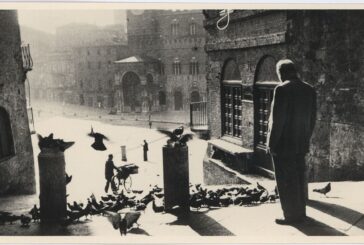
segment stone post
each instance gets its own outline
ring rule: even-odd
[[[64,152],[60,151],[57,149],[43,148],[38,156],[39,169],[40,191],[40,218],[42,223],[51,223],[58,222],[62,221],[66,219],[66,207],[67,203],[66,196],[66,188],[65,167],[65,163]]]
[[[188,148],[187,146],[181,147],[173,147],[163,146],[163,164],[164,186],[164,193],[165,211],[167,212],[175,206],[179,206],[183,211],[189,211],[189,201],[190,197],[189,192],[189,169]]]
[[[120,147],[122,148],[121,149],[122,161],[127,161],[126,152],[126,146],[124,145]]]

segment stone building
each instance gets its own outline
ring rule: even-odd
[[[188,112],[190,101],[201,101],[206,99],[205,54],[203,47],[205,40],[205,32],[202,25],[203,16],[200,11],[194,10],[173,11],[169,10],[132,10],[127,12],[127,24],[128,46],[131,56],[116,62],[115,91],[115,100],[118,110],[126,112],[134,111],[138,112],[163,111],[181,111]],[[132,99],[125,94],[133,94]]]
[[[0,195],[9,194],[30,194],[35,193],[35,178],[32,146],[27,114],[25,90],[25,73],[23,67],[19,26],[16,11],[2,10],[0,12],[0,107]]]
[[[275,63],[282,58],[290,58],[297,64],[302,80],[312,84],[317,90],[318,115],[310,152],[307,158],[309,180],[314,181],[341,180],[364,180],[364,174],[364,130],[363,126],[364,114],[363,72],[364,68],[363,41],[364,11],[330,11],[318,10],[314,11],[246,10],[235,10],[230,15],[230,22],[225,30],[218,30],[217,21],[221,18],[219,10],[204,10],[205,19],[204,26],[208,33],[205,49],[208,55],[207,62],[207,72],[209,119],[209,128],[213,139],[209,143],[209,160],[205,162],[205,180],[210,183],[217,173],[226,173],[230,168],[244,172],[258,172],[273,175],[272,163],[269,156],[264,152],[268,119],[273,90],[278,81],[275,71]],[[225,155],[224,159],[230,159],[229,165],[217,159],[217,155]],[[219,153],[212,157],[212,150]],[[221,21],[222,26],[227,22]]]
[[[114,43],[110,41],[108,42],[95,43],[92,45],[73,47],[73,58],[75,73],[76,86],[74,92],[78,94],[76,96],[77,104],[93,107],[106,108],[114,107],[114,95],[113,91],[114,81],[114,62],[119,59],[127,56],[128,50],[126,46],[119,43]]]

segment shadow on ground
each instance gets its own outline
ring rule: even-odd
[[[359,221],[364,218],[364,214],[349,208],[340,205],[313,200],[308,200],[307,205],[318,210],[325,213],[342,220],[355,226],[363,230],[364,230],[364,223]]]
[[[307,220],[303,223],[292,225],[294,227],[300,231],[304,234],[308,236],[346,236],[346,234],[331,227],[321,222],[310,217],[307,217]]]
[[[215,220],[204,213],[198,212],[191,212],[188,214],[174,214],[177,216],[177,220],[173,222],[169,223],[169,225],[187,225],[201,236],[236,236],[232,232],[225,227],[220,224]]]

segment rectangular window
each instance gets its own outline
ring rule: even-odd
[[[196,25],[197,24],[194,23],[190,24],[190,35],[196,35]]]
[[[273,88],[267,87],[263,87],[257,86],[257,106],[256,110],[257,116],[256,135],[257,133],[257,147],[264,149],[266,148],[266,144],[268,128],[268,122],[270,113],[271,105],[273,94]]]
[[[229,136],[241,138],[242,136],[242,105],[241,103],[242,89],[241,85],[223,84],[222,109],[223,107],[222,123],[223,135],[227,135]]]

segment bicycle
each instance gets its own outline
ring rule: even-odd
[[[132,179],[130,175],[138,173],[138,166],[137,166],[134,164],[128,164],[117,168],[118,170],[116,174],[112,177],[113,188],[114,190],[112,191],[118,191],[120,187],[122,184],[125,190],[125,191],[129,192],[131,191],[132,183]]]

